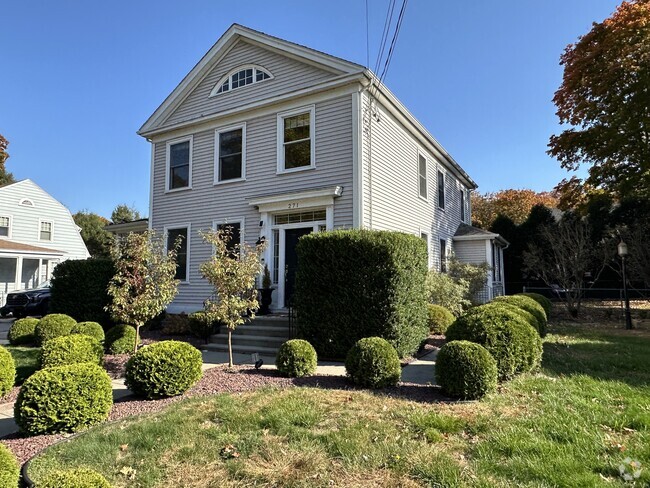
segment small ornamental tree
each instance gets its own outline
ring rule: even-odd
[[[165,251],[162,239],[157,236],[153,230],[140,234],[132,233],[118,243],[113,249],[116,273],[109,283],[108,292],[113,302],[106,307],[115,321],[132,325],[136,328],[136,340],[134,344],[134,353],[138,348],[140,327],[160,314],[177,294],[178,281],[175,277],[176,269],[176,255],[180,242],[176,242],[173,248]]]
[[[204,241],[212,245],[214,252],[211,258],[200,265],[200,271],[202,275],[214,289],[213,297],[206,299],[204,305],[206,315],[213,321],[220,321],[228,330],[229,367],[233,367],[232,343],[232,333],[239,325],[244,324],[248,319],[247,314],[251,312],[250,318],[254,318],[254,311],[259,307],[257,298],[256,279],[262,269],[260,261],[260,255],[264,248],[264,243],[253,246],[245,244],[231,244],[231,229],[225,225],[225,228],[200,233]]]

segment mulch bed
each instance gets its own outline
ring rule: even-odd
[[[0,397],[0,405],[7,403],[11,403],[15,402],[16,398],[17,398],[20,387],[18,386],[14,386],[8,393],[3,396]]]
[[[200,397],[223,393],[239,393],[251,391],[264,387],[273,387],[284,388],[296,386],[365,391],[354,386],[341,376],[327,376],[321,375],[295,379],[283,377],[276,370],[268,369],[256,370],[250,366],[238,366],[229,370],[225,365],[206,371],[201,379],[191,390],[181,396],[156,400],[143,400],[132,397],[126,397],[115,402],[109,416],[109,420],[116,420],[135,415],[158,412],[171,404],[190,397]],[[19,434],[13,434],[1,440],[15,455],[21,464],[44,449],[60,440],[70,436],[69,434],[58,434],[23,437]],[[450,400],[443,396],[436,387],[407,383],[401,383],[397,386],[373,391],[373,393],[387,395],[425,403],[445,402]]]

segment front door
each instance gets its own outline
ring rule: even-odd
[[[312,232],[314,227],[310,227],[304,228],[285,229],[285,260],[284,258],[285,270],[284,297],[284,306],[287,307],[291,304],[291,300],[293,296],[294,290],[295,277],[297,269],[298,261],[296,250],[297,243],[299,238]]]

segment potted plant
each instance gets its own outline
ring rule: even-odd
[[[273,292],[271,275],[267,265],[265,263],[263,272],[262,283],[262,287],[263,288],[259,289],[260,295],[260,307],[257,313],[260,315],[265,315],[270,313],[270,306],[272,302],[272,292]]]

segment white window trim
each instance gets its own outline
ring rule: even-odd
[[[422,201],[429,202],[428,198],[430,194],[429,190],[428,177],[429,173],[428,168],[429,164],[428,163],[428,158],[426,154],[418,149],[417,154],[416,166],[417,174],[417,178],[418,196]],[[419,165],[420,157],[423,157],[425,161],[425,173],[426,197],[423,197],[421,193],[420,178],[420,172]]]
[[[439,210],[444,212],[446,209],[448,204],[447,193],[447,189],[446,185],[448,176],[446,171],[442,167],[438,166],[436,170],[436,198],[435,202],[436,206]],[[443,202],[444,206],[442,208],[439,204],[439,191],[438,172],[442,173],[443,179]]]
[[[241,216],[243,217],[223,218],[213,220],[212,225],[212,230],[217,231],[219,225],[240,223],[240,256],[243,251],[241,245],[245,243],[245,217]],[[214,248],[213,251],[214,254]]]
[[[190,248],[191,240],[191,223],[185,223],[183,224],[173,224],[165,226],[163,230],[164,242],[164,252],[167,253],[168,251],[168,233],[170,230],[187,229],[187,240],[186,275],[186,279],[182,281],[179,281],[179,284],[190,284],[191,254]]]
[[[35,206],[34,201],[28,198],[24,198],[20,200],[19,205],[26,206],[34,208]]]
[[[273,74],[269,70],[262,66],[254,64],[245,64],[231,70],[217,82],[211,91],[208,98],[211,98],[219,95],[223,95],[239,89],[274,79]],[[258,69],[269,75],[269,78],[259,81],[256,80],[256,73],[254,73],[252,83],[234,88],[229,88],[229,91],[218,93],[218,91],[226,80],[230,80],[229,86],[233,85],[232,84],[231,78],[234,74],[246,69]]]
[[[428,232],[424,229],[420,228],[419,231],[419,237],[424,240],[425,240],[427,248],[427,267],[430,268],[431,266],[431,237],[429,232]]]
[[[53,220],[39,219],[38,230],[37,239],[41,242],[54,242],[55,232],[54,224]],[[41,227],[43,223],[49,223],[51,226],[51,237],[49,240],[41,239]]]
[[[282,112],[277,114],[277,174],[282,174],[293,173],[308,170],[315,169],[316,165],[315,156],[315,137],[316,133],[315,120],[315,105],[309,105]],[[310,114],[310,165],[296,168],[285,169],[284,132],[284,119],[293,116],[307,112]]]
[[[244,181],[246,180],[246,135],[247,129],[246,122],[238,124],[216,129],[215,132],[215,149],[214,170],[213,185],[220,185],[234,183]],[[220,134],[231,131],[241,129],[242,131],[242,149],[241,178],[223,180],[219,180],[220,168]]]
[[[165,193],[171,193],[181,191],[192,190],[192,177],[193,155],[193,135],[189,135],[184,137],[166,141],[166,159],[165,182]],[[188,186],[174,189],[170,188],[170,151],[171,145],[173,145],[189,141],[189,163],[188,182]]]
[[[13,223],[13,215],[6,214],[2,214],[0,217],[4,217],[8,218],[9,222],[8,227],[8,234],[5,238],[4,236],[1,238],[11,239],[12,237]],[[40,223],[39,225],[39,237],[40,235]]]

